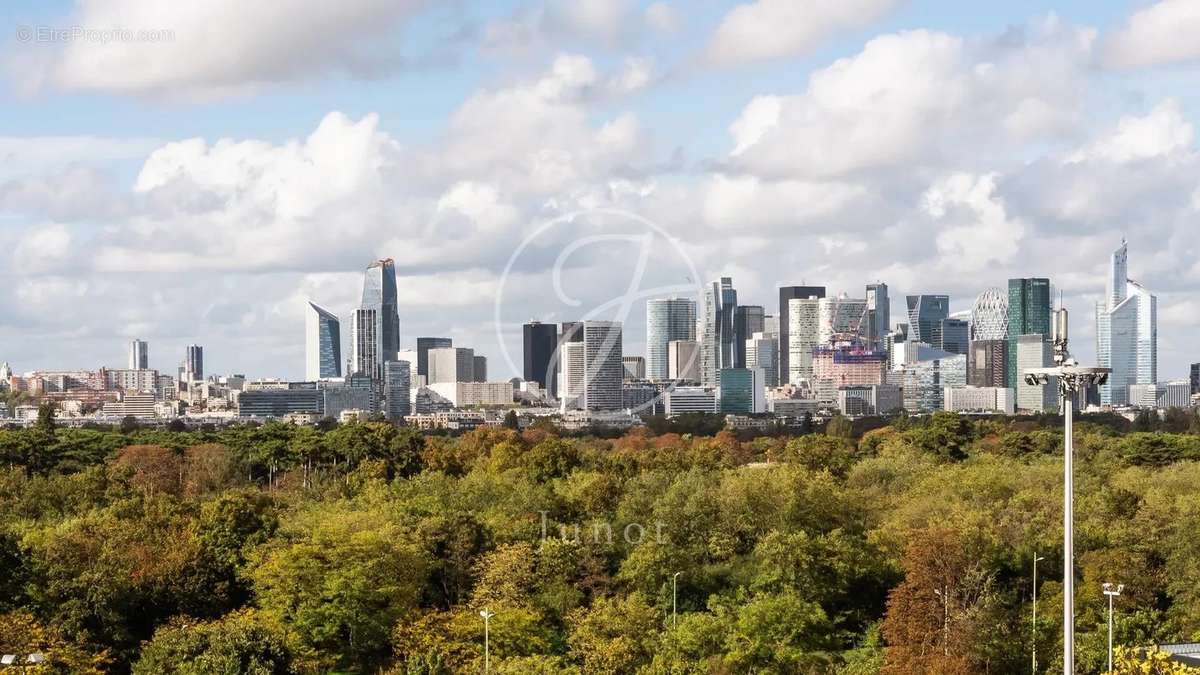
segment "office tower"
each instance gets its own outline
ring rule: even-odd
[[[198,345],[188,345],[186,348],[186,354],[183,369],[185,382],[191,382],[203,380],[204,376],[203,361],[203,347]]]
[[[376,380],[381,379],[384,360],[391,360],[400,349],[396,278],[394,264],[391,258],[372,262],[364,272],[363,289],[360,307],[353,311],[351,324],[352,342],[352,372],[364,374]]]
[[[1017,336],[1016,371],[1021,374],[1030,369],[1053,367],[1053,346],[1043,333],[1035,333]],[[1048,412],[1057,410],[1058,404],[1056,378],[1049,383],[1032,385],[1025,383],[1025,379],[1022,375],[1016,379],[1016,406],[1018,410],[1037,412]]]
[[[523,325],[523,379],[527,382],[535,382],[552,397],[557,396],[557,362],[558,328],[556,324],[532,321]]]
[[[819,317],[819,307],[823,298],[812,297],[805,299],[789,299],[787,313],[789,321],[787,350],[789,367],[787,383],[797,384],[803,381],[810,382],[812,377],[812,365],[813,351],[819,343],[820,322]],[[784,351],[781,343],[780,357]]]
[[[472,348],[432,348],[428,352],[428,384],[448,382],[475,382],[474,368],[475,364],[475,355]]]
[[[561,381],[558,388],[562,396],[561,403],[562,411],[583,408],[586,373],[586,353],[584,341],[565,341],[560,344],[559,351],[559,374]]]
[[[1009,280],[1008,325],[1008,334],[1009,346],[1007,386],[1015,389],[1019,379],[1023,379],[1019,366],[1017,353],[1018,339],[1022,336],[1037,334],[1043,335],[1046,341],[1050,341],[1052,297],[1050,281],[1045,278],[1020,278]]]
[[[933,345],[947,352],[957,354],[967,354],[969,339],[969,322],[963,319],[953,318],[949,318],[941,320],[939,329],[940,339],[940,344]]]
[[[867,311],[868,304],[866,299],[852,299],[843,293],[835,298],[822,298],[818,300],[818,331],[817,342],[822,345],[828,345],[838,342],[853,342],[860,338],[863,324]]]
[[[941,320],[949,318],[949,297],[945,295],[908,295],[906,299],[909,321],[909,336],[912,341],[924,343],[935,346],[941,344]]]
[[[889,384],[899,385],[903,391],[904,408],[911,413],[930,412],[944,409],[945,395],[946,389],[963,387],[966,383],[966,355],[952,355],[937,349],[923,348],[929,351],[928,358],[920,358],[907,362],[899,370],[889,375]],[[920,343],[905,343],[908,349]],[[923,349],[917,347],[916,351],[920,353]]]
[[[722,370],[719,389],[720,408],[723,413],[742,414],[762,413],[766,411],[764,376],[761,369],[733,368]]]
[[[428,350],[435,349],[449,348],[453,347],[453,338],[443,337],[418,337],[416,340],[416,352],[415,375],[425,377],[428,383]]]
[[[733,287],[731,277],[720,277],[720,338],[721,346],[717,377],[719,381],[719,369],[730,367],[734,362],[736,350],[736,343],[734,331],[734,316],[737,305],[737,293]]]
[[[794,299],[823,298],[827,292],[824,286],[786,286],[779,288],[779,305],[777,317],[779,350],[778,351],[779,370],[777,378],[780,383],[791,382],[791,375],[789,337],[791,322],[789,311],[789,302]]]
[[[145,370],[149,368],[148,363],[148,342],[138,339],[133,339],[129,345],[129,349],[128,368],[132,370],[136,369]]]
[[[645,359],[640,356],[624,356],[622,360],[624,371],[624,379],[631,380],[642,380],[646,379],[646,366]]]
[[[968,353],[968,385],[973,387],[996,388],[1005,388],[1008,374],[1008,341],[1004,339],[972,340]]]
[[[720,371],[722,342],[721,331],[722,309],[722,286],[720,280],[708,284],[704,287],[698,313],[696,334],[700,347],[700,377],[702,382],[707,385],[715,384]]]
[[[1200,363],[1195,363],[1190,365],[1190,380],[1191,392],[1193,395],[1200,394]]]
[[[668,345],[668,371],[667,378],[671,380],[680,380],[696,382],[700,381],[700,350],[699,343],[694,340],[673,340]]]
[[[888,293],[888,288],[885,283],[880,282],[866,285],[866,315],[863,329],[864,337],[870,345],[881,345],[890,329],[890,299]]]
[[[410,363],[406,361],[390,361],[385,361],[383,384],[384,411],[388,420],[401,420],[411,412],[411,370]]]
[[[668,346],[670,342],[678,340],[695,341],[697,324],[696,315],[696,303],[693,299],[675,298],[653,299],[647,301],[647,325],[646,370],[647,377],[652,380],[660,380],[669,378],[668,357]]]
[[[745,351],[746,343],[754,333],[761,333],[764,329],[765,312],[763,306],[745,305],[739,305],[734,309],[733,320],[734,341],[733,368],[746,368],[746,355]]]
[[[773,315],[765,315],[763,325],[763,333],[768,336],[778,338],[779,332],[779,321],[777,316]]]
[[[622,386],[624,371],[622,360],[623,340],[621,323],[610,321],[586,321],[583,325],[583,337],[585,365],[585,377],[583,391],[583,410],[616,410],[622,407]]]
[[[488,375],[487,356],[475,355],[473,363],[472,380],[474,382],[480,383],[487,382]]]
[[[994,287],[986,290],[977,297],[971,311],[970,340],[1007,340],[1009,323],[1009,296],[1005,291]]]
[[[341,377],[340,323],[335,315],[312,302],[307,302],[305,312],[305,378],[309,381]]]
[[[778,347],[777,338],[772,334],[761,332],[756,332],[746,342],[745,348],[746,354],[746,368],[761,369],[764,373],[765,386],[770,387],[779,386],[775,375],[778,371]]]
[[[1098,362],[1100,366],[1112,369],[1108,382],[1100,388],[1102,405],[1124,405],[1128,403],[1128,390],[1130,385],[1157,384],[1157,298],[1139,283],[1128,278],[1128,258],[1127,243],[1123,240],[1121,246],[1111,255],[1106,301],[1097,304],[1096,313]]]

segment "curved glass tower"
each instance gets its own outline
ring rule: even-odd
[[[677,298],[647,300],[646,376],[652,380],[663,380],[669,378],[669,343],[677,340],[694,341],[696,337],[696,302],[690,299]]]
[[[305,313],[305,376],[307,381],[315,381],[323,379],[341,377],[340,322],[334,314],[312,302],[308,302]]]

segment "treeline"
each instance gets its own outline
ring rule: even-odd
[[[48,415],[31,428],[0,432],[0,653],[46,653],[46,672],[226,673],[384,672],[404,675],[482,672],[485,608],[493,673],[781,673],[1028,673],[1035,643],[1040,672],[1054,672],[1061,647],[1062,436],[1053,420],[976,420],[941,413],[870,430],[836,419],[820,433],[747,439],[722,431],[705,436],[644,427],[614,439],[562,437],[549,428],[477,430],[460,436],[428,436],[380,422],[313,428],[276,423],[203,431],[62,429]],[[1136,646],[1200,639],[1200,425],[1191,417],[1178,433],[1132,430],[1121,420],[1085,417],[1077,426],[1077,636],[1079,672],[1103,671],[1107,636],[1103,581],[1126,584],[1117,604],[1116,642]],[[1032,564],[1039,555],[1038,628],[1030,623]]]

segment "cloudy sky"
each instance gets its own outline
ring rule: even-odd
[[[722,275],[733,277],[742,303],[771,305],[778,285],[808,282],[861,297],[863,284],[881,279],[891,285],[895,321],[906,293],[949,293],[956,311],[1011,276],[1050,276],[1072,310],[1075,351],[1086,360],[1095,353],[1093,303],[1101,296],[1107,255],[1125,236],[1130,242],[1130,272],[1159,296],[1161,380],[1183,376],[1200,354],[1200,168],[1195,132],[1200,104],[1200,1],[1079,0],[982,3],[941,0],[527,0],[316,0],[148,2],[137,0],[29,1],[0,5],[0,69],[0,357],[18,370],[123,365],[129,338],[148,339],[152,366],[173,372],[189,342],[205,345],[207,372],[292,377],[303,375],[302,303],[309,298],[345,317],[361,289],[361,269],[374,258],[393,257],[399,270],[401,327],[406,344],[419,335],[448,335],[490,357],[493,380],[511,375],[501,344],[520,355],[514,326],[525,320],[627,314],[626,353],[643,353],[644,297]]]

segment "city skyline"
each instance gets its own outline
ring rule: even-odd
[[[130,340],[148,340],[151,367],[171,373],[189,344],[205,345],[205,372],[302,378],[304,300],[320,303],[349,326],[362,266],[374,258],[396,258],[402,347],[418,336],[446,335],[490,358],[492,380],[521,374],[504,360],[492,318],[505,263],[534,226],[583,207],[610,207],[641,215],[674,236],[700,273],[692,282],[732,277],[741,305],[760,305],[773,315],[779,287],[815,283],[859,299],[865,283],[888,283],[894,324],[905,295],[948,294],[952,313],[969,309],[978,293],[1014,278],[1050,277],[1075,315],[1074,350],[1082,361],[1096,361],[1092,308],[1105,298],[1106,257],[1123,237],[1136,245],[1137,279],[1158,297],[1158,379],[1185,378],[1200,317],[1195,129],[1200,95],[1189,83],[1200,54],[1152,49],[1170,38],[1145,34],[1143,16],[1181,3],[1079,3],[969,7],[917,0],[827,23],[813,17],[814,34],[739,41],[734,15],[757,18],[763,36],[798,22],[770,20],[768,3],[602,3],[612,12],[571,12],[577,3],[463,5],[460,10],[399,11],[382,21],[331,25],[314,50],[309,30],[279,30],[258,44],[215,32],[228,23],[220,13],[188,21],[174,11],[126,17],[175,32],[174,42],[106,45],[5,43],[24,67],[0,86],[7,118],[0,200],[0,357],[19,371],[124,365]],[[576,320],[550,292],[552,258],[523,262],[504,301],[530,320]],[[17,3],[0,9],[12,25],[50,26],[112,19],[109,3]],[[570,289],[585,308],[623,293],[629,277],[611,272],[609,254],[572,261],[595,284]],[[624,318],[626,351],[645,354],[644,299]],[[363,30],[414,58],[356,51]],[[508,353],[520,355],[520,322],[502,326]],[[368,76],[344,65],[356,56],[389,65]],[[280,26],[307,21],[280,3]],[[457,41],[409,39],[407,33],[459,35]],[[162,63],[154,75],[129,65]],[[583,222],[574,237],[597,233]],[[352,344],[343,334],[342,366]]]

